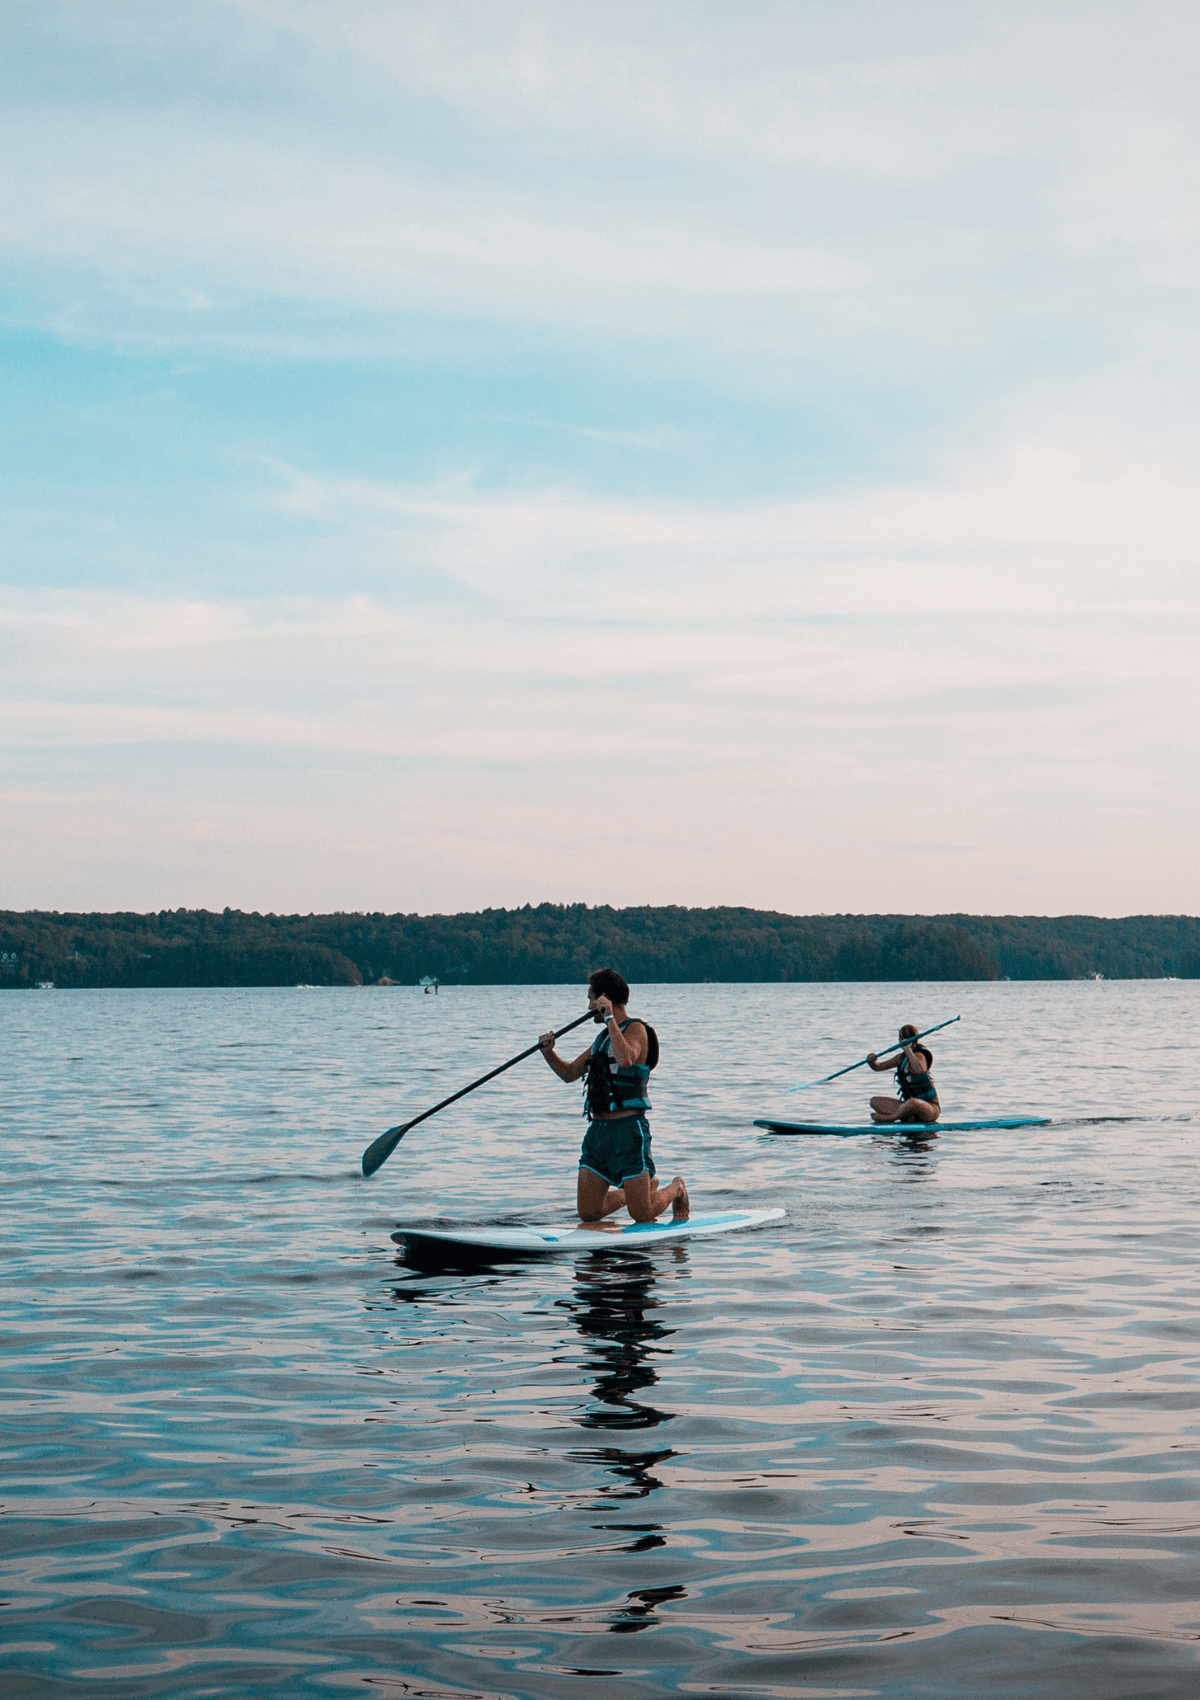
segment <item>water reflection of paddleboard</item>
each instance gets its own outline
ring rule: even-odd
[[[625,1222],[618,1225],[610,1220],[593,1225],[580,1224],[435,1228],[414,1227],[397,1229],[390,1237],[408,1251],[461,1253],[477,1257],[545,1255],[564,1251],[613,1250],[643,1250],[663,1242],[714,1235],[757,1226],[784,1218],[786,1212],[780,1207],[694,1213],[686,1220],[663,1219],[655,1222]]]
[[[913,1136],[931,1132],[939,1134],[950,1131],[970,1131],[992,1129],[1011,1129],[1049,1125],[1050,1118],[1026,1116],[1009,1116],[965,1121],[903,1122],[856,1124],[820,1124],[768,1119],[756,1119],[753,1125],[775,1134],[788,1135],[820,1135],[841,1136],[898,1133]]]

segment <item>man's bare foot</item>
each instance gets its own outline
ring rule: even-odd
[[[671,1184],[680,1187],[680,1191],[672,1204],[672,1220],[677,1221],[684,1221],[690,1218],[690,1201],[685,1182],[682,1177],[676,1176]]]

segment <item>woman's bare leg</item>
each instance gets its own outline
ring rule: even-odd
[[[901,1109],[898,1119],[905,1122],[914,1122],[931,1123],[937,1120],[940,1114],[940,1105],[926,1100],[913,1099],[906,1102]]]
[[[581,1167],[578,1172],[577,1195],[578,1214],[583,1222],[594,1222],[621,1209],[626,1203],[624,1190],[611,1188],[607,1180],[590,1169]]]
[[[677,1175],[667,1186],[659,1189],[647,1170],[640,1175],[626,1180],[624,1187],[625,1202],[634,1221],[652,1221],[664,1213],[668,1206],[673,1206],[673,1219],[686,1221],[690,1212],[690,1202],[684,1180]]]
[[[883,1096],[871,1097],[870,1104],[872,1112],[872,1120],[877,1123],[894,1121],[899,1119],[904,1106],[902,1101],[895,1098]]]

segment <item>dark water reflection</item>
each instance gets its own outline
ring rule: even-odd
[[[655,1264],[650,1257],[593,1254],[577,1259],[574,1298],[564,1303],[589,1350],[583,1361],[585,1372],[595,1376],[594,1396],[601,1409],[589,1409],[576,1419],[581,1427],[625,1432],[653,1428],[671,1421],[673,1414],[645,1402],[659,1381],[654,1359],[670,1350],[666,1343],[674,1332],[658,1312]],[[601,1486],[597,1501],[646,1499],[664,1486],[655,1470],[677,1455],[671,1449],[633,1450],[613,1445],[567,1454],[585,1466],[598,1466],[615,1479],[615,1487]],[[687,1595],[682,1586],[633,1590],[609,1626],[612,1633],[632,1634],[651,1627],[658,1605]],[[593,1523],[596,1531],[633,1537],[619,1550],[630,1554],[650,1552],[667,1544],[660,1523],[648,1522]],[[675,1247],[675,1265],[686,1264],[686,1249]]]
[[[577,1259],[573,1299],[562,1301],[587,1347],[583,1368],[595,1377],[595,1399],[604,1409],[590,1410],[578,1420],[583,1427],[619,1430],[652,1428],[671,1420],[672,1414],[638,1401],[638,1397],[651,1391],[659,1382],[655,1359],[670,1352],[666,1344],[674,1332],[660,1314],[654,1262],[648,1257],[593,1253]],[[682,1246],[675,1248],[677,1266],[687,1261]]]
[[[563,1303],[589,1349],[582,1364],[586,1373],[595,1376],[594,1396],[601,1409],[589,1409],[575,1419],[581,1427],[622,1432],[650,1429],[671,1421],[673,1414],[645,1402],[645,1397],[659,1383],[654,1358],[670,1350],[665,1344],[673,1332],[657,1312],[655,1265],[650,1257],[592,1254],[577,1259],[574,1298]],[[635,1450],[614,1446],[576,1451],[568,1455],[588,1467],[600,1466],[617,1484],[600,1488],[599,1499],[644,1500],[664,1485],[654,1470],[675,1456],[671,1449]],[[659,1523],[621,1523],[593,1524],[600,1532],[618,1532],[635,1537],[621,1550],[644,1553],[666,1544]],[[644,1627],[648,1613],[641,1595],[637,1606],[627,1608],[615,1630]],[[683,1248],[675,1248],[678,1263],[687,1260]]]
[[[595,1253],[476,1271],[418,1270],[397,1262],[388,1235],[402,1220],[559,1220],[569,1213],[578,1119],[538,1074],[413,1137],[369,1187],[355,1170],[367,1137],[493,1061],[499,1023],[536,1031],[560,1011],[563,991],[406,994],[68,994],[0,1000],[10,1074],[1,1229],[0,1397],[3,1421],[0,1605],[4,1697],[368,1694],[435,1697],[845,1696],[1180,1700],[1200,1690],[1200,1255],[1200,1164],[1190,1107],[1200,1055],[1200,986],[921,987],[922,1010],[887,987],[656,989],[656,1026],[671,1044],[654,1141],[664,1163],[685,1169],[701,1204],[783,1203],[780,1229],[637,1255]],[[961,1039],[939,1051],[939,1086],[964,1116],[988,1105],[1011,1077],[1014,1043],[1031,1103],[1057,1119],[1038,1134],[782,1143],[749,1128],[789,1079],[784,1046],[747,1102],[744,1062],[762,1031],[805,1033],[831,1049],[925,1012],[964,1014]],[[1103,1035],[1114,1030],[1141,1064],[1114,1068]],[[845,1120],[849,1099],[811,1108]]]
[[[914,1184],[936,1180],[938,1143],[925,1132],[872,1141],[875,1151],[887,1165],[894,1180]]]

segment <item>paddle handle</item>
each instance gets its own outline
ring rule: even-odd
[[[828,1083],[867,1064],[868,1058],[863,1058],[857,1062],[820,1079],[803,1083],[788,1089],[787,1094],[817,1085]],[[960,1020],[959,1015],[944,1022],[925,1030],[904,1041],[897,1041],[895,1045],[886,1047],[884,1052],[894,1049],[901,1049],[904,1044],[911,1044]]]
[[[408,1122],[388,1130],[377,1138],[365,1151],[362,1158],[362,1174],[367,1178],[381,1167],[407,1132],[417,1125],[519,1063],[541,1048],[540,1041],[448,1097]],[[595,1018],[591,1010],[555,1032],[555,1040],[585,1022]]]

